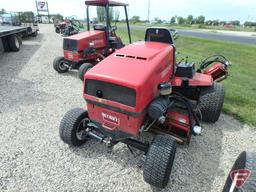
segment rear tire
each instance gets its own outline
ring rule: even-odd
[[[38,35],[38,31],[34,31],[36,32],[32,33],[32,36],[35,37]]]
[[[225,93],[223,85],[219,83],[214,82],[214,84],[210,87],[203,88],[200,93],[198,102],[198,106],[201,111],[202,115],[202,120],[206,122],[210,122],[213,123],[217,121],[218,120],[221,113],[222,108],[224,100]]]
[[[59,131],[60,137],[64,143],[65,143],[71,146],[79,146],[85,143],[87,139],[86,128],[86,124],[89,122],[88,113],[86,110],[79,108],[74,108],[67,112],[62,119],[60,124]]]
[[[53,62],[53,68],[59,73],[64,73],[68,71],[68,68],[67,67],[63,65],[65,60],[65,58],[60,56],[58,57],[56,57]]]
[[[59,34],[60,32],[60,30],[57,26],[55,29],[55,32]]]
[[[22,36],[20,35],[16,37],[18,37],[19,44],[22,45]]]
[[[156,186],[154,187],[164,188],[168,183],[175,156],[176,150],[176,140],[169,136],[161,135],[157,135],[154,139],[148,150],[145,163],[144,165],[143,176],[145,181],[151,185]]]
[[[83,82],[84,78],[85,73],[93,67],[93,65],[89,63],[86,63],[82,64],[79,68],[78,72],[78,76]]]
[[[9,45],[11,50],[14,51],[19,51],[20,49],[20,44],[17,36],[15,35],[10,35],[9,38]]]
[[[238,157],[235,162],[226,180],[223,190],[223,192],[229,192],[232,184],[232,179],[231,181],[230,173],[235,170],[242,169],[247,169],[251,171],[251,175],[248,178],[244,184],[241,188],[236,188],[232,191],[235,192],[255,192],[256,190],[256,153],[243,151]]]

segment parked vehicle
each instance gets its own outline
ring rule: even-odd
[[[113,146],[120,142],[144,152],[146,157],[143,172],[144,181],[156,187],[164,188],[168,183],[175,157],[176,149],[176,143],[187,144],[190,142],[192,135],[196,136],[201,134],[202,128],[202,121],[213,123],[219,119],[224,100],[224,88],[220,81],[224,80],[228,75],[228,68],[230,63],[224,56],[218,55],[210,57],[201,62],[199,69],[195,70],[195,63],[189,62],[187,58],[184,61],[176,62],[176,55],[172,32],[168,29],[164,28],[147,28],[145,35],[145,41],[131,44],[120,49],[116,49],[112,54],[105,58],[92,68],[84,75],[83,96],[86,101],[86,105],[85,109],[79,108],[72,109],[66,113],[61,121],[59,131],[61,139],[67,144],[71,146],[79,146],[85,143],[89,139],[95,139],[109,146]],[[142,141],[138,139],[143,133],[149,131],[155,134],[153,141]],[[96,33],[99,40],[100,33]],[[95,3],[100,1],[90,1]]]
[[[83,80],[84,74],[96,64],[100,61],[104,59],[117,50],[123,47],[124,45],[122,41],[116,34],[117,26],[111,26],[111,20],[109,14],[109,7],[114,6],[124,7],[126,18],[127,28],[129,40],[131,44],[131,38],[129,25],[127,11],[127,4],[110,1],[102,1],[86,0],[85,3],[87,6],[87,31],[78,34],[63,38],[63,48],[64,56],[59,56],[54,59],[53,64],[53,68],[59,73],[64,73],[70,70],[78,69],[78,75],[81,80]],[[89,6],[104,6],[106,15],[106,21],[105,25],[97,24],[93,26],[93,30],[90,30]],[[61,29],[64,30],[64,27]]]

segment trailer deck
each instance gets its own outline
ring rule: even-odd
[[[2,37],[18,33],[25,32],[27,31],[27,27],[13,26],[0,26],[0,37]]]

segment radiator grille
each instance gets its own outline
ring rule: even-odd
[[[77,41],[72,39],[64,39],[63,44],[63,49],[69,51],[77,51]]]
[[[85,91],[86,89],[86,94],[93,96],[94,96],[108,100],[117,102],[128,106],[135,107],[136,105],[136,94],[135,90],[130,88],[114,84],[102,81],[88,79],[87,81],[86,79],[86,84]]]

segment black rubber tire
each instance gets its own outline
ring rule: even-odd
[[[93,67],[94,66],[90,63],[86,63],[82,64],[79,68],[78,73],[78,77],[83,81],[84,80],[84,76],[87,71]]]
[[[202,119],[203,121],[213,123],[217,121],[218,120],[221,113],[222,108],[224,100],[225,94],[224,88],[222,84],[214,82],[213,86],[204,88],[202,88],[200,93],[198,102],[198,106],[201,111],[202,115]]]
[[[12,51],[11,50],[9,44],[9,38],[7,37],[2,37],[2,41],[5,53],[6,52]]]
[[[19,44],[22,45],[22,36],[20,35],[16,37],[18,37]]]
[[[11,50],[14,51],[19,51],[20,49],[20,44],[17,36],[15,35],[10,35],[9,38],[9,45]]]
[[[34,31],[36,32],[32,33],[32,36],[35,37],[38,35],[38,31]]]
[[[242,169],[247,169],[251,171],[251,175],[248,178],[244,184],[241,188],[235,188],[233,192],[255,192],[256,190],[256,154],[255,152],[251,152],[243,151],[238,157],[236,160],[226,180],[223,190],[223,192],[229,192],[232,184],[232,181],[230,177],[230,173],[231,172],[235,170]]]
[[[64,66],[63,65],[64,60],[65,62],[65,58],[60,56],[59,56],[55,58],[53,62],[53,68],[59,73],[64,73],[68,71],[68,68]]]
[[[60,30],[57,26],[55,29],[55,32],[59,34],[60,32]]]
[[[84,119],[88,118],[88,113],[86,110],[79,108],[75,108],[70,110],[65,114],[60,123],[59,132],[60,137],[64,143],[65,143],[71,146],[79,146],[85,143],[86,141],[86,139],[80,140],[82,139],[78,139],[77,134],[77,129]]]
[[[143,176],[145,181],[151,185],[156,186],[154,187],[165,188],[168,183],[175,156],[176,150],[176,140],[169,136],[163,135],[157,135],[154,139],[148,150],[143,170]]]

